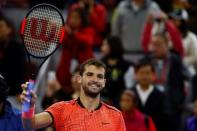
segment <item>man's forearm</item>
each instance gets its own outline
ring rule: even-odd
[[[24,129],[29,131],[33,131],[34,130],[35,120],[34,114],[35,112],[35,105],[34,105],[26,112],[22,112],[22,120]]]
[[[35,122],[34,118],[22,118],[23,126],[24,129],[28,131],[34,131],[34,124],[35,126],[34,122]]]

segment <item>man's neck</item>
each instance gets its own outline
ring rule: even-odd
[[[139,84],[141,89],[144,91],[147,91],[149,89],[150,85],[143,85]]]
[[[84,95],[80,94],[80,98],[79,96],[81,102],[85,108],[89,110],[89,111],[93,111],[97,108],[99,107],[100,101],[100,95],[98,95],[98,96],[94,98]]]

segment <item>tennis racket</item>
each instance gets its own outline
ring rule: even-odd
[[[44,4],[39,4],[31,8],[22,22],[21,28],[21,32],[22,39],[24,43],[29,63],[31,64],[33,59],[37,60],[35,62],[39,61],[38,67],[34,70],[32,69],[30,74],[31,74],[27,88],[27,91],[29,95],[31,90],[33,90],[34,86],[35,78],[39,70],[44,63],[47,59],[49,57],[55,52],[62,42],[64,37],[64,20],[61,13],[60,12],[55,6],[48,4],[42,3]],[[27,112],[30,106],[30,102],[24,102],[22,106],[22,111]],[[31,96],[30,96],[31,95],[27,96],[30,100]]]

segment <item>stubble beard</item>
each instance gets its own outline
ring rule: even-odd
[[[101,85],[97,84],[98,88],[99,88],[97,92],[96,90],[95,92],[88,88],[92,88],[90,87],[83,87],[85,88],[82,87],[84,91],[85,95],[86,95],[92,98],[95,98],[99,96],[101,91],[102,91],[103,87],[102,89]],[[90,86],[89,83],[88,86]]]

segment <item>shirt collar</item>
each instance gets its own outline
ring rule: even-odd
[[[82,103],[80,99],[80,97],[77,98],[77,103],[78,103],[80,107],[85,108],[85,107]],[[95,110],[99,110],[101,108],[102,104],[101,101],[98,106]]]
[[[149,85],[149,87],[146,91],[141,89],[141,87],[138,83],[137,86],[136,86],[138,91],[145,93],[145,91],[148,95],[149,94],[153,91],[154,87],[153,85]]]

